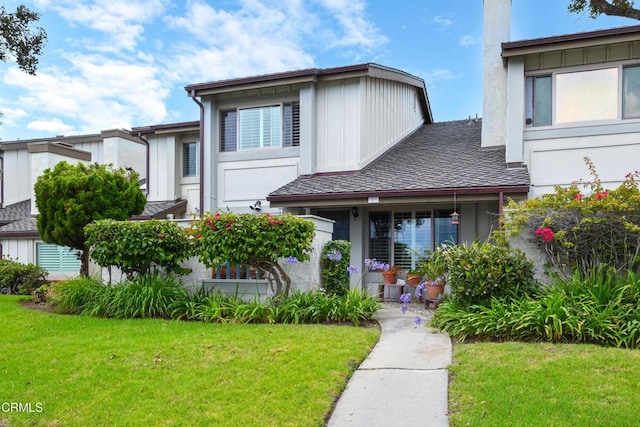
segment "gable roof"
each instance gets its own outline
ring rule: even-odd
[[[0,225],[7,224],[30,216],[31,206],[30,200],[27,200],[16,203],[0,208]]]
[[[277,86],[324,81],[366,76],[400,82],[416,87],[419,92],[421,105],[423,109],[426,122],[431,123],[433,119],[424,80],[403,71],[373,63],[363,63],[354,65],[330,68],[313,68],[239,78],[191,84],[184,87],[191,97],[211,95],[227,92]]]
[[[439,195],[485,193],[526,193],[529,188],[529,174],[525,168],[508,168],[505,161],[505,147],[480,148],[481,120],[462,120],[424,125],[411,135],[361,170],[343,174],[319,174],[308,176],[301,176],[270,194],[267,199],[276,206],[280,202],[286,202],[379,196],[390,197]]]

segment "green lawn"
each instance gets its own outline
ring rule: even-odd
[[[224,426],[321,426],[352,372],[367,355],[379,337],[379,329],[344,326],[211,324],[157,320],[121,320],[61,315],[26,309],[18,304],[19,297],[0,296],[0,422],[0,426],[40,425],[45,426],[219,425]],[[10,403],[29,404],[33,412],[5,411]]]
[[[525,343],[510,342],[506,343],[477,343],[456,345],[454,351],[454,363],[450,370],[453,379],[449,390],[451,426],[599,426],[637,426],[640,422],[640,351],[601,347],[593,345]]]

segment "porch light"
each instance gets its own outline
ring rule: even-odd
[[[358,207],[353,206],[351,210],[354,220],[359,216],[359,211]]]
[[[458,225],[459,223],[460,216],[457,212],[456,207],[456,194],[454,191],[454,210],[452,214],[450,215],[451,217],[451,224],[454,225]]]

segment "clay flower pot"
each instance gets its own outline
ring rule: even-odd
[[[393,272],[382,272],[384,283],[389,284],[395,284],[397,280],[397,273]]]
[[[406,277],[406,283],[411,286],[415,286],[419,285],[422,280],[423,275],[417,274],[407,274]]]
[[[443,294],[445,285],[445,281],[441,280],[437,281],[429,280],[426,287],[427,291],[427,298],[430,300],[434,300],[438,299],[439,295]]]

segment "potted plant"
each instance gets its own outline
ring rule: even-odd
[[[424,273],[421,268],[414,268],[410,270],[409,270],[406,275],[406,280],[407,284],[411,286],[415,286],[419,285],[422,281],[424,274]]]
[[[421,267],[427,279],[426,285],[427,291],[427,298],[431,300],[437,299],[444,292],[444,288],[446,284],[445,274],[446,270],[446,265],[443,245],[429,255],[426,261],[421,263]]]
[[[397,266],[391,266],[385,265],[385,269],[382,269],[382,273],[384,280],[385,284],[395,284],[397,281],[397,275],[399,271],[400,273],[400,268]]]

